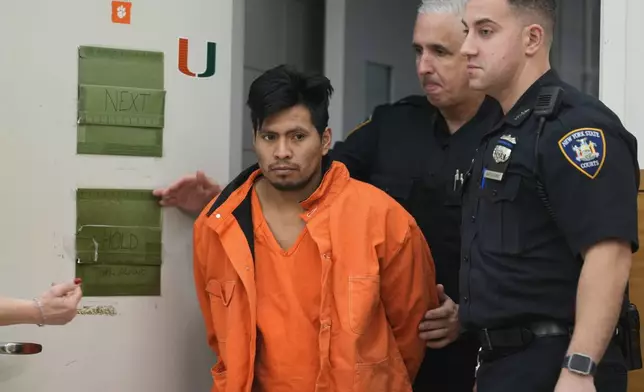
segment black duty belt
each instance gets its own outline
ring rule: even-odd
[[[483,329],[478,332],[478,337],[481,344],[481,349],[487,351],[520,349],[530,344],[535,338],[557,336],[571,336],[573,327],[559,323],[550,321],[543,321],[530,324],[526,326],[518,327],[494,329]]]

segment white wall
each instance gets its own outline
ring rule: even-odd
[[[230,44],[239,32],[232,26],[240,0],[163,2],[152,0],[134,1],[132,25],[117,25],[110,22],[110,1],[67,0],[63,3],[47,0],[5,2],[0,13],[0,36],[5,37],[0,62],[0,176],[3,190],[0,194],[1,225],[0,232],[0,295],[25,298],[37,296],[53,283],[74,278],[75,191],[76,187],[153,188],[164,185],[189,172],[206,167],[218,178],[226,178],[229,172],[232,119],[240,108],[231,104],[231,96],[242,88],[235,73],[243,67]],[[207,344],[192,282],[191,220],[172,209],[164,212],[162,287],[161,297],[85,298],[81,305],[113,305],[118,313],[115,317],[79,316],[66,327],[15,326],[1,328],[0,340],[38,342],[45,348],[41,354],[23,357],[0,355],[0,390],[15,392],[136,392],[208,391],[212,382],[209,370],[215,360]],[[76,148],[77,47],[81,45],[102,45],[165,52],[166,118],[162,158],[78,156]],[[203,65],[207,40],[217,42],[217,73],[213,78],[201,80],[184,76],[177,69],[178,36],[190,38],[190,60]]]
[[[640,0],[604,0],[602,6],[600,96],[603,102],[607,104],[623,121],[627,129],[637,137],[639,144],[638,158],[640,165],[644,165],[644,149],[642,141],[644,137],[644,113],[641,102],[641,93],[644,89],[644,76],[641,65],[644,60],[644,48],[639,37],[644,36],[644,26],[641,22],[641,17],[644,13],[644,3]]]
[[[415,70],[414,53],[412,49],[412,34],[419,0],[327,0],[326,63],[325,72],[337,89],[337,95],[332,103],[332,124],[336,138],[345,135],[367,117],[365,76],[367,61],[392,66],[392,88],[391,97],[394,101],[411,94],[422,94]]]

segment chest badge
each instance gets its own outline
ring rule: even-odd
[[[499,139],[492,152],[492,161],[487,166],[484,171],[483,177],[497,181],[501,181],[508,166],[510,157],[517,142],[517,138],[509,134],[504,134]]]
[[[512,150],[509,148],[505,146],[501,145],[498,145],[494,148],[493,153],[493,158],[496,163],[501,163],[506,162],[509,158],[511,154]]]
[[[509,160],[510,157],[515,144],[516,144],[516,138],[510,135],[503,135],[499,140],[492,153],[494,161],[497,163],[503,163]]]

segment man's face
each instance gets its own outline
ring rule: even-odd
[[[512,81],[519,69],[523,66],[524,58],[523,36],[524,28],[521,20],[506,0],[470,0],[467,5],[463,20],[467,35],[461,50],[468,60],[468,72],[471,88],[493,94],[505,89]]]
[[[298,105],[268,117],[257,131],[254,140],[254,147],[262,174],[272,186],[281,191],[297,191],[306,187],[321,169],[321,158],[328,153],[331,139],[331,131],[327,128],[321,137],[312,122],[310,112],[305,106]]]
[[[413,45],[416,52],[416,67],[418,76],[422,86],[430,102],[438,108],[444,108],[461,102],[467,95],[469,91],[467,69],[467,59],[461,55],[460,50],[464,37],[462,22],[456,15],[444,13],[418,13],[413,35]]]

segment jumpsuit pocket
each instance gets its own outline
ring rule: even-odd
[[[514,203],[518,195],[522,179],[521,175],[507,172],[505,179],[500,182],[488,180],[485,188],[480,190],[482,194],[479,212],[479,224],[485,224],[485,227],[479,227],[478,234],[481,239],[481,248],[499,254],[517,254],[522,251],[523,244],[520,220],[523,215],[518,208],[518,204]]]
[[[228,320],[230,309],[231,300],[232,300],[235,287],[235,281],[226,281],[222,283],[213,279],[207,282],[206,290],[209,294],[212,317],[217,340],[221,342],[226,342],[228,329]]]
[[[363,334],[370,323],[380,303],[380,277],[376,275],[366,275],[362,276],[349,276],[349,324],[352,331],[359,335]]]
[[[412,392],[411,382],[409,379],[408,373],[402,358],[395,360],[388,358],[378,363],[367,365],[356,365],[354,379],[353,392]]]
[[[214,383],[216,391],[222,392],[226,391],[227,379],[227,371],[225,366],[220,359],[211,369],[211,373]]]

